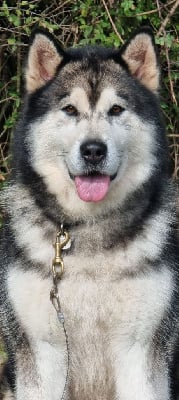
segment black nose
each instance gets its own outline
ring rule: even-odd
[[[80,150],[82,158],[87,162],[92,164],[96,164],[100,162],[106,157],[107,151],[107,145],[100,141],[87,141],[80,145]]]

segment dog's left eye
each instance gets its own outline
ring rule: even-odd
[[[72,105],[68,105],[61,110],[65,112],[69,115],[72,116],[76,116],[78,113],[77,109],[73,106]]]
[[[115,104],[110,108],[109,113],[109,115],[113,116],[117,116],[121,114],[124,109],[120,106],[116,104]]]

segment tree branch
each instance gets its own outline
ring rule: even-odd
[[[106,3],[105,0],[102,0],[102,2],[105,8],[107,14],[112,26],[114,31],[118,37],[121,43],[122,43],[123,45],[124,41],[118,31],[115,24],[114,25],[114,21],[113,21],[108,8]]]
[[[179,0],[176,0],[175,4],[173,6],[168,14],[162,23],[158,32],[157,31],[157,36],[160,36],[161,34],[165,29],[165,28],[173,14],[174,14],[176,10],[179,5]]]

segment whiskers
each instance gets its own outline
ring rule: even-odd
[[[68,155],[70,153],[67,151],[63,150],[59,153],[57,153],[57,157],[64,157]]]

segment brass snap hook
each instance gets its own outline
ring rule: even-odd
[[[62,250],[63,248],[66,244],[67,244],[70,239],[70,237],[69,233],[68,233],[65,231],[62,230],[57,233],[55,246],[58,245],[59,245]]]
[[[58,279],[61,279],[61,277],[64,271],[64,263],[62,259],[61,258],[58,262],[54,262],[52,265],[52,270],[53,278],[54,282],[57,282]]]
[[[62,229],[58,232],[56,236],[56,241],[54,245],[55,249],[55,256],[52,262],[53,274],[54,276],[54,272],[57,273],[57,274],[60,278],[62,274],[64,269],[64,266],[62,258],[61,253],[64,247],[68,242],[70,239],[70,235]],[[54,271],[54,268],[58,268],[58,270]]]

